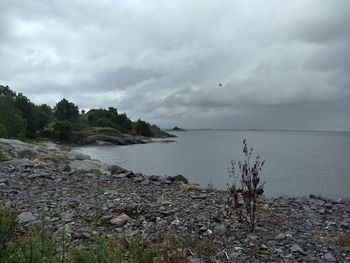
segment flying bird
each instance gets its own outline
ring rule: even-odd
[[[219,87],[222,87],[222,85],[223,84],[219,83]]]

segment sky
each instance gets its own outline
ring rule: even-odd
[[[83,109],[115,107],[133,119],[140,118],[165,128],[177,126],[188,128],[350,130],[350,0],[295,0],[291,1],[231,0],[148,0],[101,0],[97,1],[77,0],[0,0],[0,85],[8,85],[17,92],[22,92],[35,103],[44,103],[54,106],[63,96]]]

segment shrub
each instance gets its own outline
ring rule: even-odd
[[[256,202],[258,197],[263,194],[264,190],[263,189],[264,183],[260,184],[260,178],[259,174],[263,166],[265,161],[262,161],[260,155],[258,154],[252,163],[253,147],[249,148],[245,139],[243,141],[243,152],[244,160],[237,162],[231,161],[231,167],[229,167],[229,177],[234,179],[231,186],[229,186],[229,191],[228,204],[229,212],[235,214],[238,220],[247,223],[251,230],[254,230],[256,223]]]
[[[53,133],[56,138],[62,140],[69,140],[71,137],[73,128],[71,123],[68,121],[57,121],[53,126]]]

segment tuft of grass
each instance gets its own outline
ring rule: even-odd
[[[2,207],[0,205],[0,262],[2,262],[2,259],[8,255],[9,251],[9,245],[13,240],[15,235],[16,223],[16,218],[15,214],[9,212]]]
[[[319,239],[323,242],[329,245],[337,247],[347,256],[345,257],[350,257],[350,234],[348,233],[342,233],[342,234],[334,236],[335,235],[328,235],[320,236]]]
[[[16,235],[17,228],[16,219],[16,215],[0,207],[0,262],[15,263],[154,263],[186,263],[188,255],[195,255],[205,262],[210,262],[210,256],[213,250],[213,240],[209,239],[205,240],[198,239],[200,238],[168,236],[162,238],[157,242],[147,242],[139,236],[130,238],[126,237],[97,239],[92,241],[88,244],[80,245],[67,244],[65,234],[64,227],[61,235],[56,236],[51,232],[44,213],[37,224],[33,224],[27,232],[23,235]]]

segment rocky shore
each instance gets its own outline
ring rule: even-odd
[[[0,139],[0,204],[17,213],[17,219],[24,231],[44,213],[53,232],[60,232],[64,227],[71,245],[90,241],[97,237],[111,237],[120,235],[131,236],[141,235],[148,242],[156,241],[161,237],[169,234],[181,237],[190,235],[200,239],[210,239],[213,247],[211,262],[350,262],[350,199],[330,200],[315,196],[292,198],[288,197],[272,198],[264,198],[259,201],[258,212],[259,220],[255,231],[251,232],[243,225],[228,217],[226,213],[227,192],[213,189],[204,189],[190,183],[181,175],[173,177],[156,175],[146,175],[126,170],[116,165],[108,166],[83,154],[75,153],[68,148],[51,143],[43,143],[35,145],[13,140]],[[196,254],[188,255],[188,262],[202,262]]]

